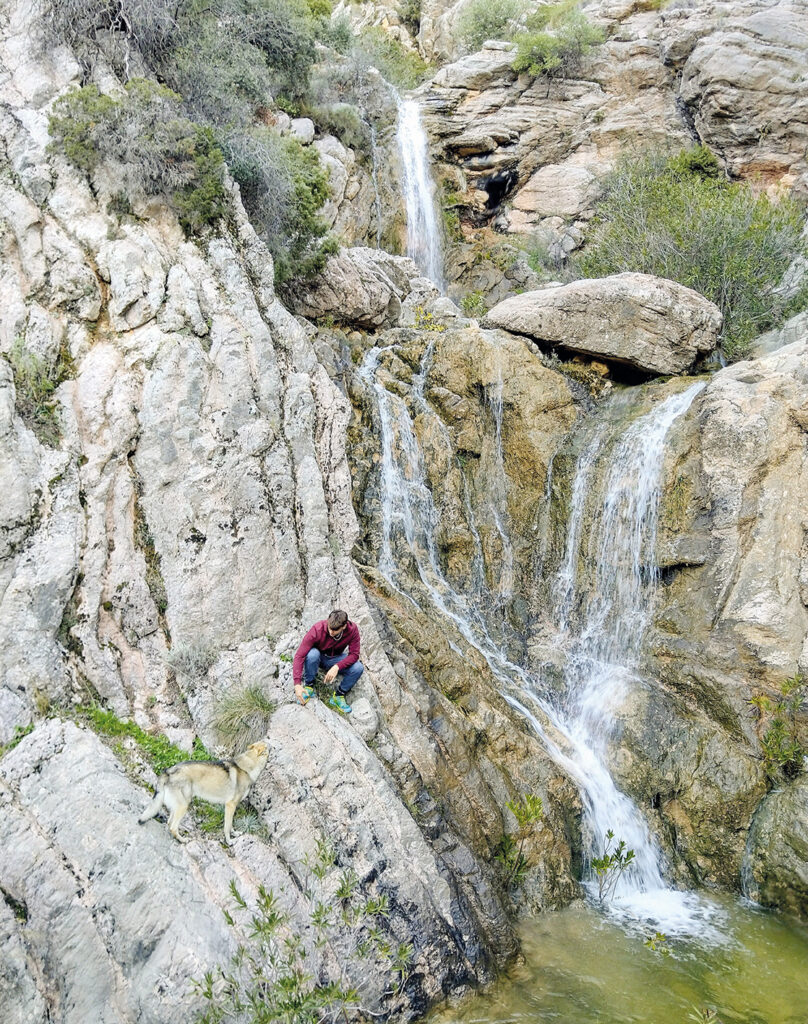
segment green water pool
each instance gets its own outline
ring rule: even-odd
[[[535,916],[522,929],[524,963],[510,970],[488,994],[475,996],[454,1009],[443,1009],[430,1017],[429,1024],[665,1024],[690,1024],[705,1009],[713,1010],[724,1024],[808,1024],[808,927],[726,896],[702,897],[709,910],[710,923],[701,937],[669,939],[662,944],[669,954],[651,950],[643,942],[655,932],[652,927],[625,928],[588,905],[578,905],[559,912]]]

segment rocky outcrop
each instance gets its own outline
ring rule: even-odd
[[[779,907],[790,913],[803,918],[808,914],[808,784],[805,779],[799,779],[784,787],[779,787],[766,798],[759,810],[749,837],[745,870],[746,893],[753,899],[766,905]]]
[[[357,247],[343,250],[329,258],[323,271],[310,280],[296,287],[289,300],[295,312],[314,320],[328,319],[340,324],[372,329],[397,325],[402,312],[402,303],[414,292],[423,305],[438,295],[437,289],[423,277],[411,259],[388,254],[382,250]]]
[[[620,274],[608,278],[583,280],[565,286],[548,288],[511,297],[498,304],[484,318],[483,324],[526,335],[546,345],[623,364],[645,373],[665,375],[685,372],[691,368],[698,357],[715,349],[722,316],[715,306],[696,292],[670,281],[639,274]]]

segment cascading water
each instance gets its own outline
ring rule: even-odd
[[[617,788],[606,766],[606,747],[614,709],[632,682],[657,577],[654,554],[662,456],[666,435],[704,385],[699,383],[658,403],[616,439],[599,426],[577,463],[564,556],[554,584],[554,615],[559,630],[558,643],[566,651],[565,692],[560,699],[549,682],[514,663],[492,637],[486,615],[492,602],[478,580],[467,595],[457,592],[442,571],[435,536],[440,518],[429,488],[412,416],[405,400],[387,390],[376,378],[381,349],[370,350],[359,375],[376,399],[381,439],[382,534],[379,567],[391,586],[416,603],[425,596],[485,658],[507,701],[528,719],[557,763],[576,781],[582,793],[591,854],[601,850],[609,828],[635,852],[635,862],[625,874],[614,907],[627,916],[650,920],[673,936],[697,929],[704,938],[708,911],[692,897],[665,887],[661,855],[637,806]],[[424,383],[434,344],[433,340],[413,381],[412,394],[418,416],[434,415],[424,397]],[[593,512],[594,527],[585,529],[586,500],[598,491],[594,484],[598,472],[605,480],[601,510]],[[400,572],[398,557],[411,565],[426,594],[407,592],[408,573]],[[473,567],[485,564],[479,534],[472,521]],[[591,589],[582,588],[579,574],[582,563],[591,563]],[[451,454],[451,441],[438,417],[439,435]],[[505,507],[499,510],[501,530],[508,517]]]
[[[407,253],[427,277],[442,290],[443,284],[443,262],[441,237],[429,165],[428,140],[421,121],[418,103],[413,100],[402,100],[399,105],[397,137],[402,166],[402,182],[407,218]]]

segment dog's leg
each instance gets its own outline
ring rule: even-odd
[[[159,812],[163,806],[164,802],[164,789],[161,784],[157,790],[152,801],[144,811],[142,815],[138,818],[138,823],[142,825],[147,821],[155,817]]]
[[[168,821],[169,830],[172,836],[179,842],[184,844],[188,841],[179,833],[179,826],[181,821],[188,809],[190,802],[178,794],[174,798],[174,803]]]
[[[238,798],[225,804],[224,825],[225,842],[229,846],[232,840],[232,826],[234,814],[239,802]]]

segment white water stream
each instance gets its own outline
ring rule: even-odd
[[[399,107],[397,137],[402,166],[402,184],[407,216],[407,253],[421,270],[439,289],[443,289],[443,262],[441,237],[429,161],[428,140],[421,121],[418,103],[413,100],[401,100]]]
[[[564,556],[554,584],[553,618],[558,629],[556,646],[564,651],[565,694],[559,695],[549,681],[515,664],[492,637],[486,615],[492,609],[491,595],[479,577],[484,563],[479,534],[472,517],[470,525],[477,549],[470,563],[474,578],[467,594],[457,592],[443,573],[435,538],[440,518],[430,491],[412,417],[404,399],[386,390],[375,376],[382,350],[373,349],[367,355],[359,374],[375,398],[380,423],[382,536],[379,567],[391,586],[417,604],[424,594],[407,588],[414,569],[429,600],[485,658],[507,701],[529,720],[554,759],[579,785],[584,807],[584,829],[590,857],[602,851],[608,829],[635,851],[635,862],[623,876],[611,909],[627,919],[649,922],[670,936],[698,932],[702,939],[709,936],[710,907],[693,895],[672,890],[663,880],[664,858],[636,804],[617,788],[607,768],[607,743],[617,706],[631,685],[641,685],[634,675],[658,577],[654,556],[662,459],[666,435],[704,385],[699,383],[658,403],[615,439],[601,424],[582,451],[576,467]],[[503,503],[494,519],[503,538],[507,521],[501,442],[501,405],[494,394],[491,404],[504,487],[494,486],[491,499]],[[424,382],[433,350],[430,344],[411,391],[418,415],[434,416],[424,397]],[[441,423],[438,434],[451,452],[449,439]],[[600,492],[599,508],[592,507],[592,497]]]

